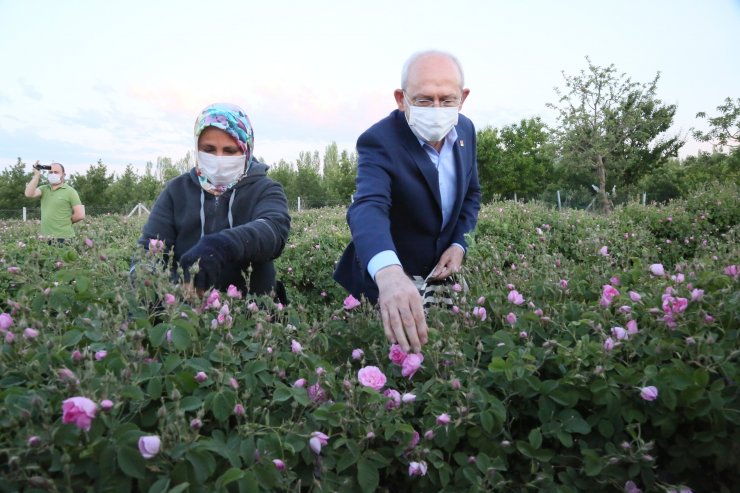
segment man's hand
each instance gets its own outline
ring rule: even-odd
[[[446,249],[443,253],[434,269],[430,278],[434,280],[443,280],[456,273],[460,270],[465,253],[463,249],[455,244]]]
[[[421,297],[414,283],[406,275],[400,265],[392,265],[379,270],[376,274],[375,279],[379,289],[379,297],[378,301],[385,334],[390,342],[399,344],[406,353],[412,350],[418,354],[421,350],[421,346],[428,341],[428,331]]]

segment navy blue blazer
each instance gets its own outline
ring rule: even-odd
[[[442,212],[437,169],[410,129],[403,112],[397,110],[371,127],[360,136],[357,142],[358,164],[354,201],[348,209],[347,220],[353,237],[339,261],[333,278],[355,297],[363,295],[375,304],[378,296],[377,286],[367,271],[367,265],[374,255],[385,250],[395,251],[407,275],[427,276],[435,266],[443,252],[455,242],[467,247],[464,235],[475,229],[480,203],[480,188],[477,168],[475,128],[469,119],[460,114],[456,129],[458,137],[454,149],[457,185],[455,202],[447,226],[442,230]]]

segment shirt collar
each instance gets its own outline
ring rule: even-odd
[[[454,145],[454,143],[457,139],[458,135],[456,130],[456,126],[453,126],[451,130],[448,133],[443,140],[444,142],[443,146],[448,143],[451,145]],[[417,139],[421,146],[430,145],[424,140],[417,137]]]

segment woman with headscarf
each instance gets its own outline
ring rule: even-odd
[[[195,288],[201,291],[212,287],[224,291],[231,285],[255,295],[269,294],[276,289],[274,259],[280,255],[286,243],[290,227],[287,199],[281,185],[266,176],[268,166],[257,161],[253,154],[253,130],[245,112],[235,104],[217,103],[205,108],[196,119],[194,131],[195,137],[196,166],[188,172],[170,181],[155,202],[139,242],[146,249],[156,244],[172,257],[173,277],[177,279],[177,266],[181,266],[188,280],[188,270],[198,261],[199,269],[193,280]]]

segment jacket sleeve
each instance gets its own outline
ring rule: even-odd
[[[481,197],[477,163],[477,146],[475,130],[471,122],[471,134],[469,140],[473,145],[468,147],[472,154],[471,173],[470,180],[463,201],[457,223],[452,236],[452,243],[458,243],[467,249],[466,234],[472,232],[476,227]]]
[[[376,254],[386,250],[397,251],[391,235],[390,220],[392,181],[393,177],[390,167],[392,162],[386,148],[378,137],[369,132],[364,132],[357,141],[358,162],[355,198],[347,213],[347,219],[355,249],[363,270],[367,269],[368,263]]]
[[[252,220],[244,224],[222,231],[226,235],[238,245],[237,261],[265,262],[277,258],[282,252],[287,241],[290,229],[291,220],[288,210],[288,204],[286,196],[281,185],[265,177],[267,185],[260,188],[256,202]]]

